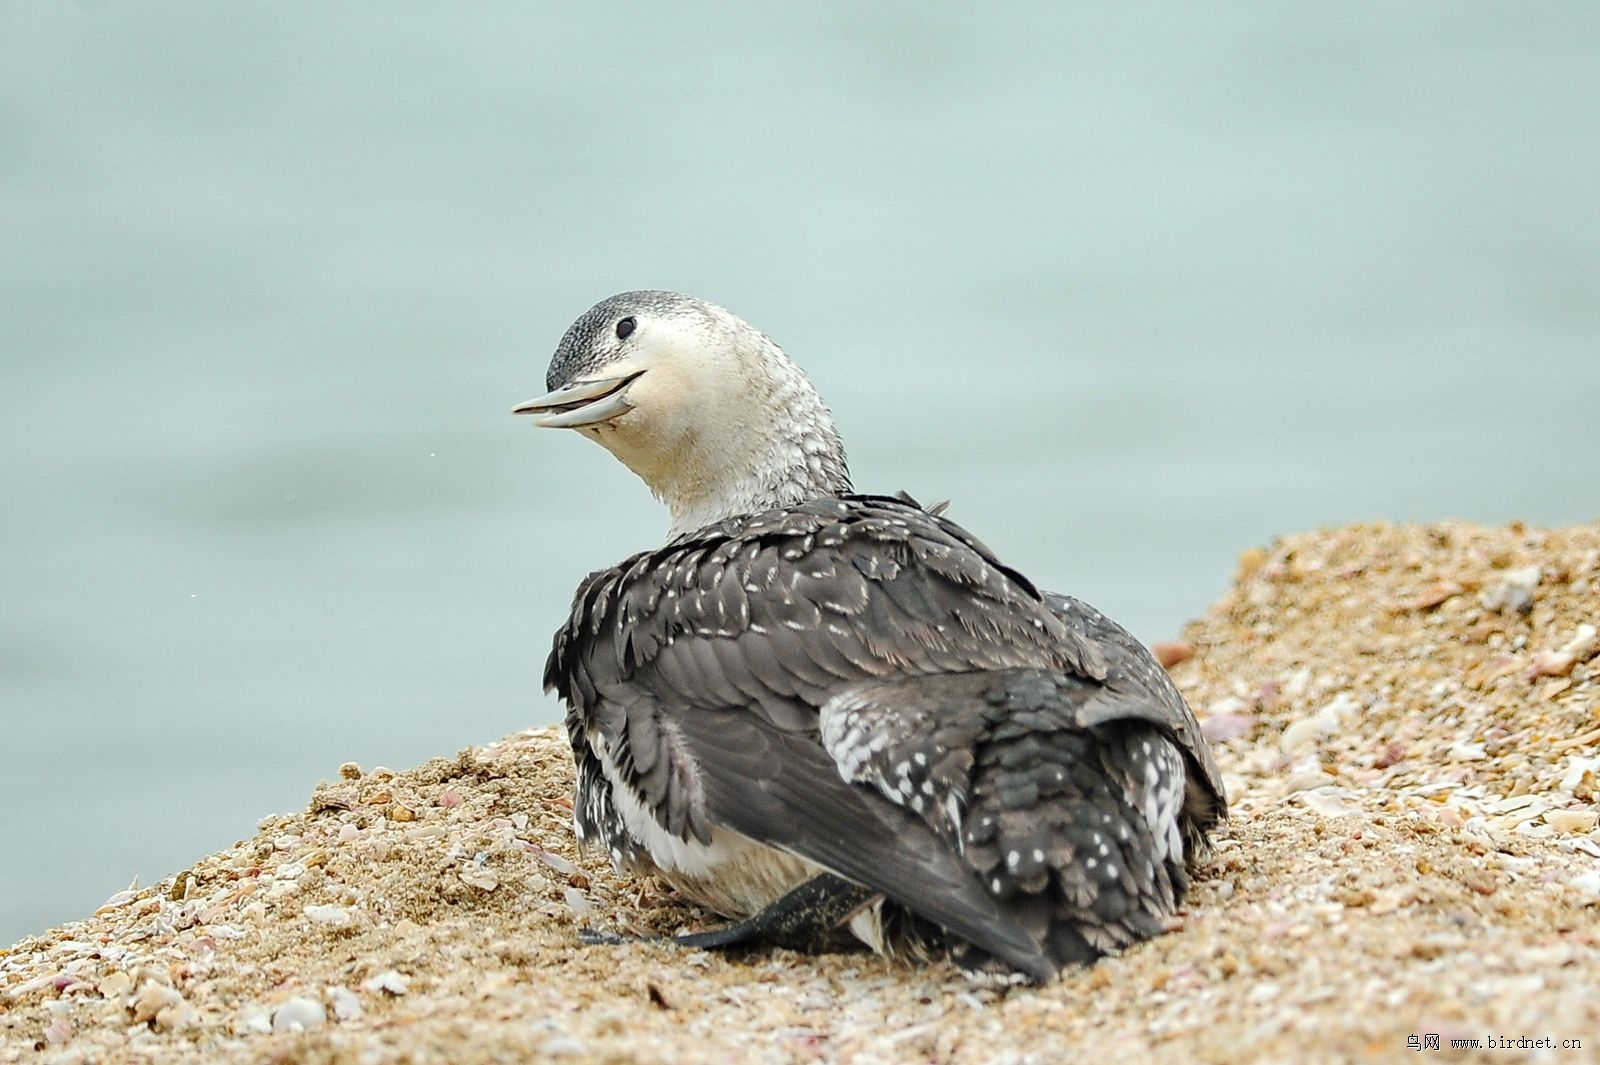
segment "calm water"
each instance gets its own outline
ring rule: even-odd
[[[148,882],[252,831],[257,818],[296,806],[345,759],[403,766],[557,716],[536,682],[550,635],[581,575],[658,539],[665,519],[632,476],[578,437],[532,432],[507,411],[541,389],[547,354],[571,317],[616,289],[671,286],[724,302],[785,343],[834,406],[862,487],[954,499],[954,514],[1044,584],[1083,595],[1152,639],[1171,635],[1224,587],[1238,549],[1284,531],[1367,518],[1589,521],[1600,506],[1600,7],[1447,5],[1133,6],[757,4],[689,12],[676,5],[218,5],[145,2],[0,6],[0,944],[84,913],[137,875]]]

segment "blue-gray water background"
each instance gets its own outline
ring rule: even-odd
[[[137,875],[148,881],[252,832],[257,817],[297,807],[344,760],[403,766],[557,716],[536,683],[549,637],[581,575],[659,539],[664,517],[631,474],[577,436],[534,432],[507,412],[538,391],[548,353],[571,318],[613,290],[671,286],[722,302],[772,334],[809,370],[835,411],[862,487],[954,499],[953,513],[1041,583],[1085,596],[1150,639],[1172,636],[1224,588],[1238,550],[1282,532],[1361,519],[1594,520],[1600,501],[1600,6],[1384,3],[1331,5],[513,4],[6,3],[0,13],[0,944],[86,912]]]

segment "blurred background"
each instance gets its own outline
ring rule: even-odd
[[[1600,6],[1365,3],[1332,5],[585,4],[211,4],[144,1],[0,6],[0,945],[87,912],[138,875],[146,883],[252,832],[257,818],[296,807],[345,760],[402,767],[559,716],[537,684],[550,637],[582,575],[660,540],[666,518],[628,471],[577,435],[533,431],[508,411],[542,390],[547,357],[571,318],[618,289],[674,287],[723,303],[775,337],[814,377],[849,444],[859,487],[955,501],[951,513],[1042,584],[1085,597],[1148,639],[1171,638],[1225,588],[1239,550],[1284,532],[1367,519],[1588,522],[1600,506]]]

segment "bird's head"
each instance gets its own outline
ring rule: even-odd
[[[684,295],[659,290],[618,294],[597,304],[572,324],[559,343],[546,375],[547,394],[517,406],[514,413],[531,415],[537,427],[575,429],[602,444],[645,481],[670,510],[674,535],[728,517],[849,491],[844,454],[827,412],[806,377],[769,338],[724,308]]]

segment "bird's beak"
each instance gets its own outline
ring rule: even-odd
[[[640,371],[623,377],[582,381],[562,387],[515,407],[513,414],[535,414],[534,425],[546,428],[578,428],[607,422],[633,409],[634,405],[626,398],[629,388],[645,371]]]

